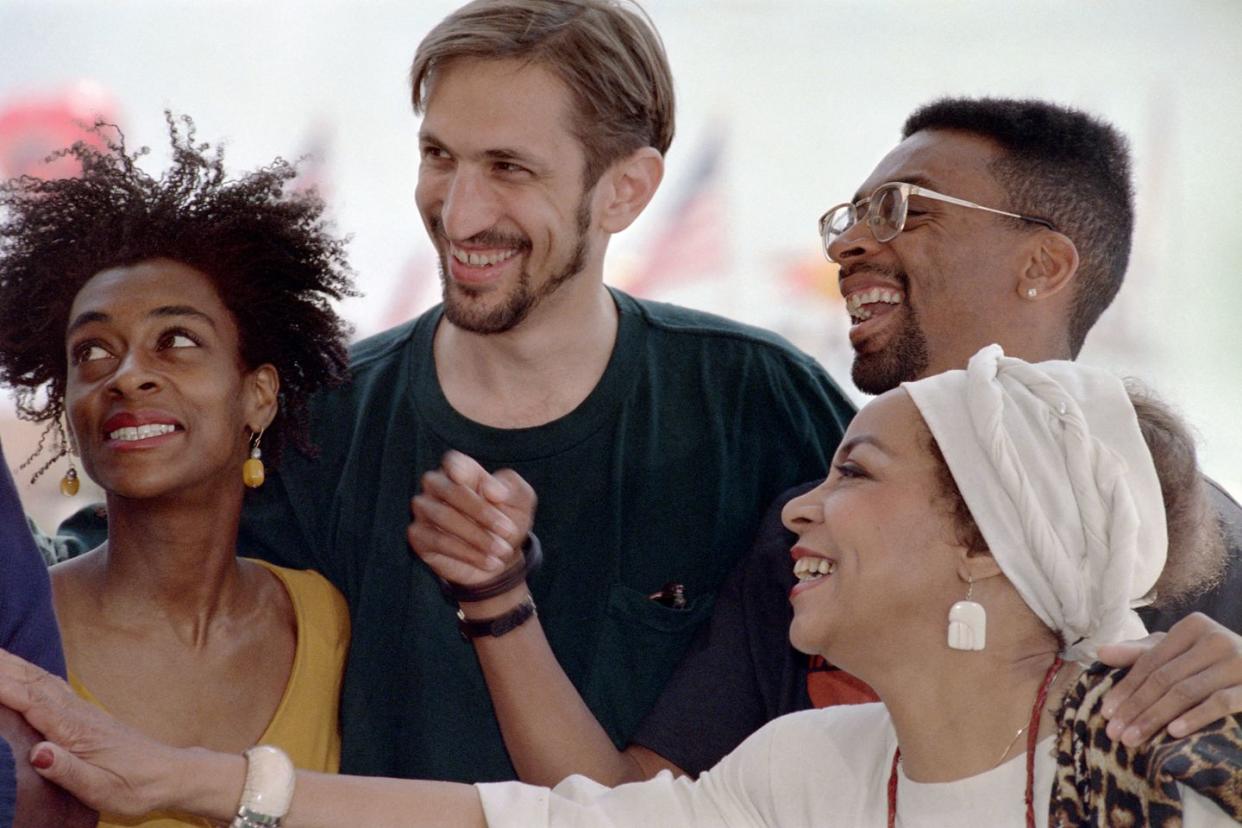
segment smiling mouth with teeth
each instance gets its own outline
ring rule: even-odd
[[[793,573],[799,582],[806,582],[830,575],[835,571],[837,565],[835,561],[827,558],[808,556],[796,559],[793,569]]]
[[[156,423],[133,427],[126,427],[115,430],[107,434],[108,439],[125,442],[136,441],[174,432],[178,429],[172,424]]]
[[[451,246],[450,251],[453,258],[460,263],[474,267],[483,267],[495,265],[508,260],[518,253],[517,249],[504,250],[485,254],[465,251]]]
[[[877,303],[893,305],[901,304],[905,299],[904,293],[897,290],[876,287],[855,292],[849,295],[846,301],[846,308],[853,322],[861,322],[870,319],[874,316],[874,311],[864,306]]]

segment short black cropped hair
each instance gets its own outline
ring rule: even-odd
[[[281,159],[239,178],[226,178],[222,148],[196,142],[193,120],[166,114],[173,158],[172,167],[157,180],[135,163],[147,150],[129,153],[117,127],[99,122],[94,126],[108,147],[101,151],[79,142],[52,157],[71,156],[81,163],[81,175],[52,181],[23,175],[0,186],[0,381],[15,388],[19,417],[55,428],[64,408],[67,368],[65,337],[70,309],[79,289],[99,271],[162,257],[186,264],[206,274],[237,323],[241,361],[249,368],[270,362],[280,376],[279,412],[263,438],[264,459],[275,462],[286,440],[309,453],[307,401],[313,390],[341,383],[347,372],[346,340],[350,330],[330,304],[354,292],[343,240],[329,233],[321,200],[312,192],[294,190],[295,166]],[[66,451],[62,438],[56,457]]]
[[[1113,126],[1087,113],[1044,101],[991,98],[944,98],[919,108],[906,120],[902,133],[903,139],[919,131],[937,129],[965,131],[991,139],[1001,147],[1003,154],[990,169],[1008,195],[1010,211],[1048,218],[1075,243],[1081,260],[1068,329],[1071,353],[1076,358],[1089,331],[1119,291],[1128,264],[1134,224],[1133,192],[1127,139]]]

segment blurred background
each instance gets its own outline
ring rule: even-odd
[[[942,95],[1035,96],[1092,110],[1129,134],[1135,162],[1138,214],[1135,248],[1125,288],[1088,339],[1082,359],[1145,380],[1189,417],[1201,435],[1204,467],[1238,497],[1242,489],[1242,235],[1235,197],[1242,170],[1242,2],[1089,0],[899,2],[895,0],[648,0],[644,5],[664,36],[677,84],[680,120],[663,187],[642,218],[610,246],[608,281],[640,295],[694,306],[778,330],[821,360],[850,394],[847,320],[831,269],[819,252],[815,220],[829,206],[847,199],[897,140],[904,117],[920,104]],[[364,296],[342,306],[361,337],[409,318],[438,301],[435,258],[414,207],[417,120],[410,110],[406,71],[421,35],[459,3],[435,0],[0,0],[0,178],[39,170],[41,158],[79,137],[78,123],[100,114],[121,126],[131,147],[150,146],[147,169],[156,173],[168,162],[164,109],[193,116],[202,140],[225,141],[229,169],[250,169],[278,155],[303,161],[303,181],[322,188],[339,231],[353,235],[350,252]],[[63,460],[30,487],[31,468],[16,470],[35,450],[40,429],[15,419],[7,394],[0,406],[0,434],[29,510],[45,529],[98,494],[89,488],[71,501],[57,492]]]

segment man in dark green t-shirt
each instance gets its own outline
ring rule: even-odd
[[[672,82],[660,40],[641,11],[605,0],[469,3],[433,29],[419,46],[411,73],[414,109],[422,114],[417,205],[442,261],[443,303],[419,318],[355,346],[351,385],[320,397],[312,411],[312,435],[320,457],[289,456],[247,503],[238,551],[288,566],[316,568],[331,579],[350,602],[353,636],[341,703],[344,773],[478,781],[514,778],[477,661],[435,579],[411,554],[405,534],[419,480],[451,447],[491,468],[512,467],[536,488],[542,502],[534,529],[544,544],[546,563],[529,581],[541,620],[558,660],[615,743],[622,746],[653,703],[696,629],[709,616],[718,586],[748,546],[765,506],[790,484],[823,474],[853,409],[819,365],[775,335],[686,309],[639,301],[602,285],[603,261],[610,236],[628,227],[656,192],[674,130]],[[669,583],[680,585],[681,602],[654,601]]]
[[[635,300],[601,283],[608,238],[633,222],[657,189],[673,129],[672,85],[657,35],[636,11],[608,3],[473,3],[446,18],[421,43],[412,70],[414,107],[423,115],[417,204],[441,257],[444,302],[417,320],[362,343],[353,352],[353,385],[321,398],[312,416],[319,459],[290,458],[248,508],[242,550],[288,565],[314,567],[333,580],[350,602],[354,633],[342,704],[344,772],[475,781],[513,777],[478,664],[433,576],[410,555],[404,531],[419,480],[452,447],[490,468],[512,467],[537,489],[542,503],[535,526],[547,558],[529,584],[557,658],[617,744],[625,744],[711,608],[715,591],[747,546],[766,504],[792,483],[822,473],[853,409],[816,363],[771,334],[684,309]],[[685,606],[676,609],[649,598],[671,581],[684,587]]]

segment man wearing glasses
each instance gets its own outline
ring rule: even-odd
[[[1081,254],[1077,245],[1048,219],[985,206],[1010,202],[1001,179],[1010,163],[994,140],[964,130],[916,129],[880,163],[853,200],[830,209],[819,221],[825,254],[840,266],[839,283],[851,318],[850,341],[856,353],[851,375],[860,390],[878,395],[908,380],[964,366],[979,344],[1000,341],[1008,353],[1033,359],[1068,359],[1077,356],[1087,329],[1119,289],[1128,254],[1110,262],[1088,245]],[[1112,227],[1112,236],[1129,235],[1128,201],[1101,208],[1124,217],[1123,226]],[[1109,153],[1120,177],[1128,174],[1124,155]],[[979,201],[942,194],[939,189],[971,194]],[[1119,239],[1093,239],[1113,250]],[[1066,324],[1073,317],[1091,317],[1085,325]],[[877,286],[889,292],[877,301],[871,294]]]
[[[825,255],[840,266],[840,289],[851,317],[852,379],[861,390],[877,395],[910,380],[961,367],[983,346],[998,341],[1007,353],[1031,361],[1076,358],[1088,332],[1119,290],[1128,261],[1133,225],[1129,160],[1124,138],[1114,128],[1086,114],[1039,101],[949,99],[920,108],[906,122],[901,143],[885,157],[849,201],[829,209],[818,222]],[[786,492],[768,513],[752,551],[721,594],[713,619],[635,736],[633,743],[694,774],[706,769],[770,718],[816,704],[867,700],[867,689],[839,671],[812,664],[788,645],[791,535],[779,524],[782,505],[817,482]],[[1242,629],[1242,551],[1242,508],[1208,480],[1210,494],[1224,524],[1231,559],[1224,583],[1176,613],[1146,609],[1145,623],[1170,634],[1143,657],[1116,697],[1119,705],[1109,734],[1130,744],[1149,737],[1187,708],[1175,698],[1182,691],[1204,703],[1186,718],[1193,730],[1242,705],[1240,638],[1202,615],[1178,620],[1197,608],[1236,631]],[[1143,680],[1163,663],[1167,669],[1151,681]],[[1185,683],[1171,694],[1164,691],[1180,679]]]

